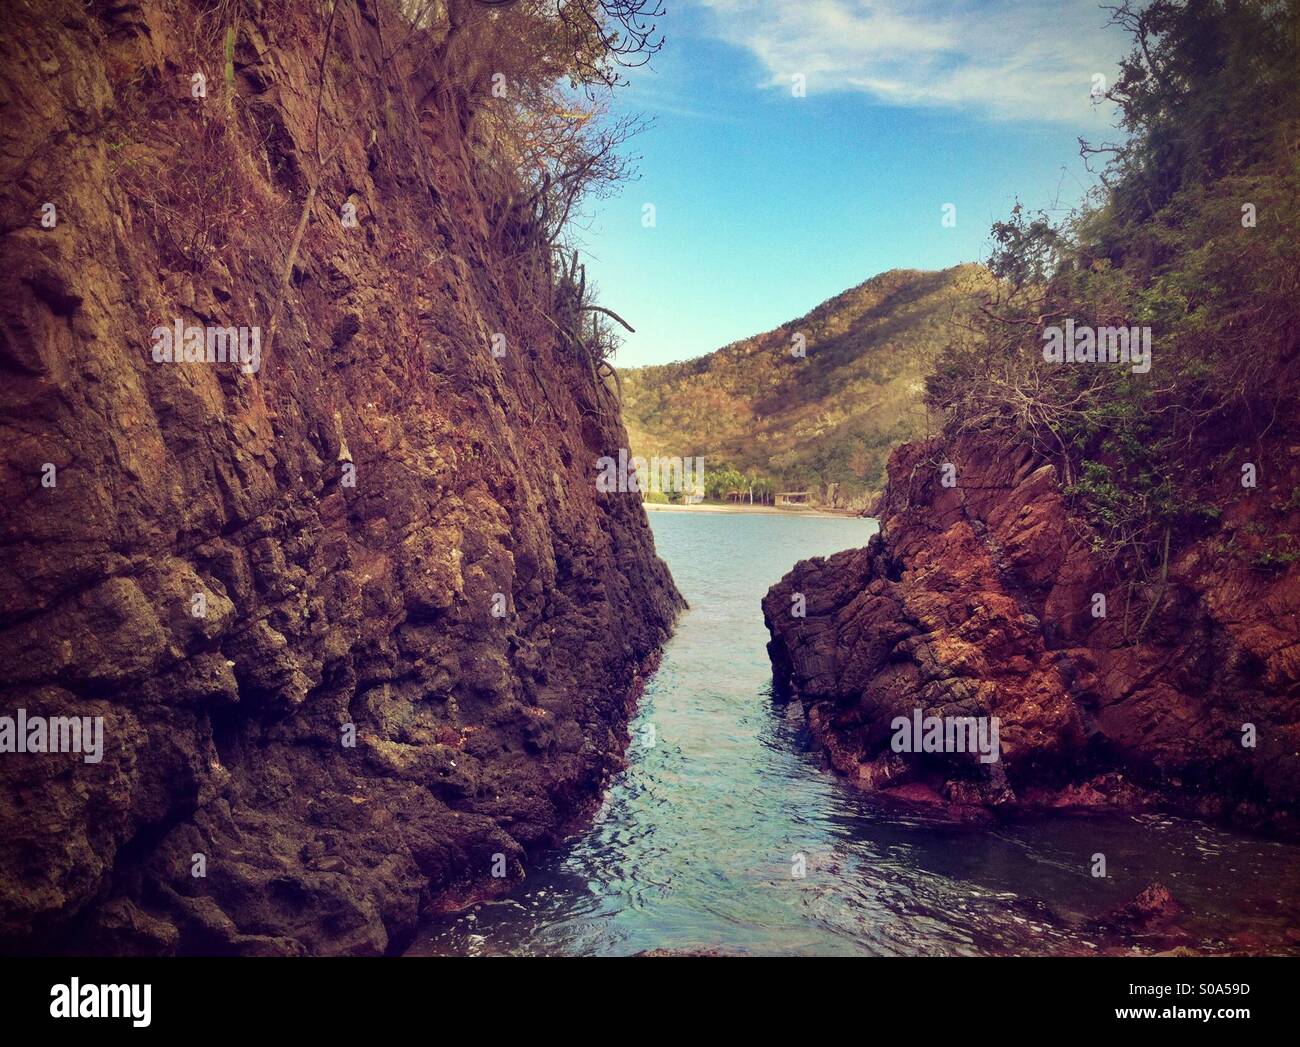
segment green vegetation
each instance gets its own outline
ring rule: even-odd
[[[708,500],[722,501],[737,500],[759,504],[772,504],[776,491],[776,486],[772,480],[752,470],[746,473],[727,465],[723,467],[705,470],[705,495]]]
[[[223,68],[225,88],[224,96],[228,108],[232,105],[235,93],[235,81],[234,56],[237,33],[237,28],[233,26],[226,30],[224,45],[224,63]]]
[[[883,486],[886,460],[893,446],[926,433],[927,414],[921,400],[924,379],[957,323],[968,322],[976,302],[991,289],[992,281],[983,268],[971,265],[940,272],[890,271],[835,297],[800,319],[695,360],[622,372],[623,412],[634,454],[646,455],[703,455],[709,467],[705,482],[708,498],[724,500],[730,490],[754,491],[754,501],[771,502],[777,490],[807,490],[826,500],[827,486],[835,483],[837,504],[862,505]],[[795,356],[799,334],[804,338],[806,356]]]
[[[1028,439],[1059,463],[1076,506],[1098,530],[1098,548],[1123,561],[1131,577],[1152,581],[1166,571],[1170,549],[1217,526],[1226,504],[1240,495],[1243,464],[1280,472],[1286,465],[1281,452],[1295,427],[1297,304],[1300,300],[1300,26],[1296,0],[1158,0],[1142,6],[1124,1],[1112,17],[1132,33],[1135,45],[1107,97],[1118,106],[1126,139],[1121,145],[1083,146],[1085,155],[1106,157],[1101,189],[1082,211],[1060,227],[1016,209],[992,230],[997,247],[989,267],[1001,281],[974,328],[948,346],[927,386],[929,404],[948,413],[950,433],[998,428]],[[1068,365],[1043,361],[1043,330],[1070,319],[1081,325],[1151,327],[1153,364],[1146,375],[1117,364]],[[1262,569],[1284,566],[1294,554],[1278,549],[1255,558]]]

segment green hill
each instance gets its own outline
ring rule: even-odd
[[[925,433],[924,380],[936,356],[991,283],[987,272],[978,265],[962,265],[944,271],[890,270],[832,298],[797,320],[689,361],[622,372],[623,412],[634,455],[704,456],[710,473],[710,497],[740,485],[738,476],[721,472],[727,467],[756,482],[755,499],[776,490],[808,489],[820,500],[829,500],[827,484],[838,484],[835,502],[862,506],[883,484],[885,462],[892,447]],[[802,334],[806,356],[795,355]]]

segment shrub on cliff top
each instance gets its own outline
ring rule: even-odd
[[[927,386],[928,402],[950,413],[951,432],[1001,425],[1025,436],[1060,465],[1070,494],[1102,535],[1109,552],[1140,572],[1163,569],[1169,546],[1218,517],[1210,494],[1230,463],[1260,454],[1266,434],[1278,438],[1294,424],[1288,408],[1296,393],[1295,357],[1300,335],[1300,66],[1300,6],[1293,0],[1157,0],[1144,6],[1125,0],[1112,10],[1112,18],[1131,32],[1135,43],[1107,97],[1118,106],[1126,139],[1119,145],[1081,146],[1085,156],[1108,157],[1099,188],[1082,211],[1060,226],[1016,208],[1008,221],[994,225],[996,249],[989,265],[1001,282],[974,326],[947,348]],[[1069,319],[1101,327],[1150,327],[1153,337],[1152,368],[1143,375],[1121,366],[1067,367],[1044,359],[1044,331]]]

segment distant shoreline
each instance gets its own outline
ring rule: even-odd
[[[811,509],[787,509],[771,506],[740,504],[681,504],[644,502],[643,507],[649,511],[692,512],[708,512],[726,514],[757,514],[831,518],[853,518],[870,519],[853,510]]]

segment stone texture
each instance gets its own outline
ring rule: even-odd
[[[400,952],[422,913],[502,889],[522,875],[526,849],[556,841],[620,764],[631,700],[681,606],[635,497],[596,493],[594,460],[627,444],[613,401],[553,339],[541,276],[517,261],[517,242],[487,236],[487,161],[474,150],[475,103],[438,47],[447,27],[435,24],[414,49],[424,64],[380,65],[402,32],[389,5],[366,2],[338,21],[320,119],[325,165],[272,345],[267,334],[313,161],[321,23],[312,5],[273,5],[240,31],[233,102],[223,96],[220,29],[193,4],[56,4],[8,12],[0,77],[5,293],[0,304],[0,467],[8,494],[0,506],[0,711],[104,716],[105,756],[97,765],[68,754],[0,754],[0,945],[10,950],[280,954]],[[154,363],[149,332],[180,317],[187,324],[261,326],[264,357],[255,376],[230,366]],[[190,97],[194,71],[207,70],[209,97]],[[358,201],[358,229],[338,221],[347,199]],[[507,357],[490,356],[490,334],[507,334]],[[56,228],[39,225],[44,201],[58,207]],[[505,855],[510,877],[492,880],[493,855]],[[505,594],[507,616],[492,616],[493,593]]]
[[[866,548],[799,563],[762,601],[777,687],[805,704],[812,733],[834,769],[867,789],[979,811],[1014,804],[1063,806],[1162,802],[1294,836],[1300,797],[1300,696],[1296,654],[1300,640],[1300,570],[1263,571],[1222,550],[1226,534],[1297,532],[1297,507],[1286,498],[1300,480],[1290,455],[1260,490],[1224,492],[1220,534],[1188,543],[1170,561],[1168,583],[1144,632],[1137,627],[1157,593],[1138,588],[1130,607],[1126,581],[1093,553],[1094,534],[1069,511],[1055,466],[1025,447],[988,432],[904,445],[891,458],[888,486],[876,511],[882,527]],[[1002,759],[983,765],[964,754],[902,754],[891,750],[891,721],[918,708],[933,716],[998,716]],[[1107,617],[1093,618],[1092,593],[1107,594]],[[1242,747],[1243,724],[1255,724],[1257,746]],[[955,465],[957,486],[943,487],[941,465]],[[804,594],[806,618],[792,615],[794,595]]]

